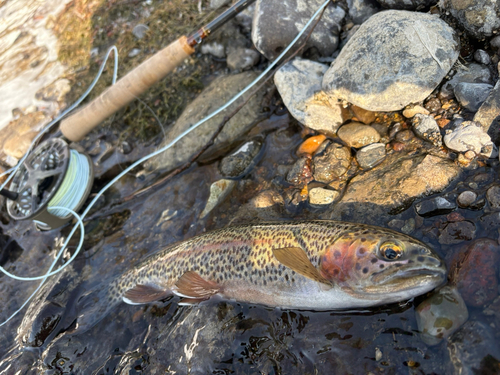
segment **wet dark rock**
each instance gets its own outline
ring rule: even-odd
[[[317,152],[313,159],[314,171],[314,179],[319,182],[328,183],[337,178],[343,175],[348,171],[352,157],[350,149],[347,147],[337,143],[327,141],[328,146],[321,152]]]
[[[227,178],[238,178],[248,173],[254,164],[254,160],[260,152],[262,145],[262,141],[259,139],[254,139],[247,142],[241,146],[235,151],[222,159],[219,165],[219,169],[222,175]]]
[[[367,19],[380,10],[380,6],[376,1],[372,0],[347,0],[349,10],[348,12],[353,22],[360,25],[366,21]]]
[[[143,39],[149,29],[149,27],[143,24],[138,24],[133,28],[132,33],[137,39]]]
[[[500,49],[500,36],[494,36],[490,41],[490,45],[493,49],[498,50]]]
[[[498,185],[494,185],[488,189],[486,193],[486,197],[488,201],[492,208],[496,209],[500,209],[500,186]]]
[[[342,50],[325,75],[323,81],[323,88],[327,94],[334,98],[340,98],[367,110],[376,111],[390,111],[403,109],[408,104],[424,100],[442,80],[457,59],[459,45],[454,31],[446,23],[435,16],[421,13],[391,10],[378,13],[365,22]],[[403,70],[400,62],[405,61]]]
[[[417,324],[420,336],[425,343],[429,345],[436,345],[443,340],[447,338],[460,328],[467,320],[469,316],[467,307],[456,287],[447,285],[437,291],[433,292],[431,296],[425,299],[415,310]]]
[[[464,375],[489,374],[493,374],[497,373],[500,366],[500,341],[495,337],[494,332],[490,326],[476,320],[470,320],[464,324],[464,326],[453,335],[448,338],[448,344],[447,344],[450,362],[449,369],[445,372]]]
[[[479,109],[481,105],[487,98],[493,88],[493,86],[489,84],[481,83],[467,83],[463,82],[456,85],[454,91],[456,97],[460,104],[470,111],[475,112]]]
[[[125,155],[129,154],[133,149],[132,145],[128,142],[127,141],[123,141],[120,145],[119,148],[120,152]]]
[[[292,168],[288,173],[286,178],[288,182],[294,185],[302,185],[306,184],[312,180],[311,160],[310,158],[302,157],[297,160],[292,167]]]
[[[493,83],[492,76],[490,70],[486,66],[474,63],[464,65],[460,65],[456,68],[456,72],[453,76],[452,79],[442,85],[439,96],[442,99],[450,99],[454,97],[454,89],[456,85],[462,82],[471,83],[486,83],[491,84]]]
[[[442,197],[435,197],[421,202],[420,202],[415,205],[415,209],[417,213],[421,216],[426,217],[430,217],[438,215],[444,215],[453,211],[456,209],[456,205],[453,203]]]
[[[498,296],[498,282],[497,278],[498,268],[498,262],[500,259],[500,247],[497,241],[487,238],[481,238],[474,241],[453,257],[452,265],[450,269],[453,269],[460,265],[454,279],[459,290],[467,305],[472,306],[482,306],[493,301]]]
[[[477,193],[476,193],[472,191],[465,191],[461,193],[460,193],[458,197],[457,198],[457,202],[460,207],[465,208],[470,206],[476,201],[477,197]]]
[[[352,122],[348,124],[343,126],[338,130],[337,135],[345,142],[351,147],[358,148],[374,143],[377,143],[380,139],[380,135],[375,129],[370,126],[360,123],[356,122]]]
[[[254,80],[257,75],[254,71],[239,74],[220,77],[212,82],[193,102],[188,105],[168,134],[161,146],[165,146],[181,133],[193,125],[198,121],[213,112],[214,108],[218,108],[224,104],[247,85]],[[147,170],[160,169],[172,169],[184,163],[196,152],[206,144],[225,116],[245,99],[241,98],[229,108],[229,109],[206,122],[181,140],[168,150],[151,159],[145,163]],[[228,146],[252,127],[259,116],[262,98],[264,91],[260,91],[257,95],[252,98],[225,126],[213,144],[200,158],[211,158],[217,156],[220,150]]]
[[[471,209],[474,210],[481,210],[485,205],[486,204],[486,200],[483,198],[478,200],[468,207]]]
[[[447,245],[456,244],[474,239],[476,235],[476,227],[473,222],[465,221],[460,221],[458,222],[452,222],[447,225],[442,231],[438,239],[440,244]]]
[[[409,129],[405,129],[397,133],[395,137],[395,140],[399,142],[406,143],[411,140],[414,136],[413,132]]]
[[[435,112],[439,110],[442,106],[441,101],[437,98],[436,97],[429,99],[425,104],[425,108],[430,112]]]
[[[460,152],[474,151],[477,154],[481,154],[487,157],[496,157],[498,154],[498,150],[491,140],[490,136],[484,132],[479,123],[474,121],[464,121],[458,125],[450,132],[444,136],[444,142],[446,146],[452,150]]]
[[[356,159],[361,168],[365,169],[369,169],[373,167],[379,163],[385,158],[386,154],[386,149],[385,144],[381,143],[375,143],[364,147],[359,150],[356,155]]]
[[[321,206],[328,205],[334,202],[340,195],[340,193],[334,190],[319,187],[309,190],[309,203],[314,206]]]
[[[437,2],[437,0],[377,0],[382,6],[389,9],[408,10],[422,10],[429,7]]]
[[[428,115],[420,114],[416,114],[413,118],[412,122],[415,133],[421,138],[432,143],[439,148],[442,144],[442,138],[439,126],[433,117]]]
[[[287,0],[283,1],[265,0],[257,0],[252,32],[252,40],[256,48],[268,59],[273,60],[285,49],[302,28],[309,19],[314,11],[323,3],[322,0]],[[315,29],[310,38],[306,48],[315,47],[322,56],[331,56],[338,46],[338,37],[340,29],[340,24],[345,15],[345,11],[339,7],[328,6],[320,22]]]
[[[321,84],[322,78],[329,66],[300,58],[296,58],[283,66],[275,75],[274,81],[286,107],[297,120],[306,126],[310,128],[329,135],[335,135],[338,129],[345,120],[345,116],[341,105],[335,102],[329,102],[325,95],[321,93]]]
[[[440,7],[451,14],[468,33],[480,40],[493,35],[500,27],[500,5],[494,0],[486,0],[479,2],[463,0],[462,1],[446,0],[440,0]]]
[[[485,50],[479,49],[474,53],[474,60],[481,64],[487,65],[491,63],[491,59],[489,55]]]
[[[376,116],[375,112],[365,110],[365,109],[352,105],[350,108],[356,118],[361,122],[368,125],[374,122],[376,118]]]
[[[389,128],[387,124],[375,123],[371,124],[372,129],[373,128],[380,134],[381,138],[385,138],[388,137],[389,133]],[[387,142],[386,140],[385,142]]]
[[[500,115],[500,79],[495,85],[493,89],[490,94],[486,100],[481,106],[477,112],[474,117],[474,121],[480,123],[483,129],[491,138],[496,144],[500,144],[500,122],[497,120]]]
[[[239,47],[233,50],[227,55],[227,64],[230,69],[237,71],[241,71],[249,69],[256,65],[260,59],[260,54],[256,51],[252,49]]]
[[[342,200],[345,203],[369,203],[383,207],[383,209],[391,212],[405,208],[407,204],[416,198],[443,190],[453,180],[459,175],[460,169],[453,162],[430,155],[405,156],[397,153],[387,156],[383,162],[366,173],[353,177],[348,186]]]

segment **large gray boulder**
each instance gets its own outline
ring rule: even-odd
[[[275,59],[288,45],[292,41],[314,13],[324,2],[324,0],[257,0],[252,29],[252,40],[256,48],[265,56],[271,60]],[[324,56],[330,56],[337,49],[339,40],[340,24],[345,15],[345,11],[341,7],[329,5],[308,41],[307,48],[314,47]]]
[[[190,104],[186,108],[172,128],[160,147],[170,143],[173,139],[200,120],[209,115],[233,97],[257,77],[257,72],[246,72],[239,74],[219,77],[215,80]],[[149,160],[145,166],[147,170],[159,169],[166,170],[174,169],[187,161],[206,144],[216,130],[218,125],[232,110],[245,99],[241,98],[227,110],[206,122],[186,136],[169,149]],[[220,150],[227,148],[239,137],[249,130],[259,116],[263,90],[252,98],[225,126],[216,139],[214,145],[208,148],[202,156],[206,158],[215,157]]]
[[[402,109],[410,103],[422,101],[430,94],[446,75],[459,56],[459,42],[454,30],[438,17],[433,15],[406,11],[391,10],[377,13],[364,23],[344,47],[325,75],[323,81],[323,89],[329,96],[350,102],[362,108],[373,111],[393,111]]]

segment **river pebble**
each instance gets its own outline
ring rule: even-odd
[[[458,57],[458,42],[454,30],[436,16],[414,12],[390,10],[375,14],[366,21],[341,51],[323,78],[323,88],[327,94],[334,98],[343,99],[364,109],[374,111],[391,111],[403,109],[406,105],[424,100],[442,80]]]
[[[500,366],[500,342],[495,336],[494,332],[491,327],[482,322],[475,320],[470,320],[463,325],[457,332],[448,338],[447,346],[449,358],[449,368],[445,373],[454,374],[466,375],[487,374],[497,374]]]
[[[248,48],[239,47],[232,50],[228,53],[227,58],[227,64],[230,69],[236,71],[241,71],[249,69],[256,65],[260,59],[260,54],[256,51],[252,49]]]
[[[137,39],[143,39],[146,34],[149,30],[149,27],[143,24],[138,24],[133,28],[132,33]]]
[[[321,6],[324,0],[285,0],[281,1],[269,0],[257,0],[256,5],[253,22],[252,35],[252,40],[256,48],[265,56],[270,60],[274,60],[289,44],[295,37],[312,15],[313,11]],[[345,12],[340,6],[328,6],[325,11],[321,20],[316,27],[309,40],[306,48],[315,47],[322,56],[331,56],[338,46],[340,28],[340,24],[345,16]]]
[[[232,153],[222,159],[219,165],[219,169],[222,175],[227,178],[238,178],[248,173],[251,168],[254,164],[254,160],[259,153],[262,147],[262,139],[254,139],[245,143]]]
[[[472,191],[465,191],[461,193],[460,193],[458,197],[457,198],[457,202],[460,207],[465,208],[469,207],[470,206],[476,201],[477,197],[477,193],[476,193]]]
[[[440,0],[440,7],[455,18],[467,32],[477,39],[482,40],[495,34],[500,27],[500,4],[495,0],[483,0],[479,2],[471,1]]]
[[[386,155],[386,149],[385,144],[381,143],[375,143],[364,147],[359,150],[356,155],[356,159],[361,168],[365,169],[369,169],[380,163],[384,159]]]
[[[350,107],[350,108],[356,118],[361,122],[368,125],[375,121],[376,117],[376,115],[374,112],[366,110],[357,106],[354,105]]]
[[[442,197],[436,197],[420,202],[415,205],[415,209],[418,214],[423,217],[430,217],[438,215],[443,215],[451,212],[456,209],[456,205],[453,203]]]
[[[205,206],[205,207],[200,215],[200,218],[204,218],[218,205],[228,196],[236,185],[238,181],[226,179],[222,179],[213,183],[210,188],[210,195]]]
[[[347,4],[349,9],[348,13],[354,23],[360,25],[363,23],[374,14],[380,10],[380,5],[376,1],[372,0],[347,0]]]
[[[475,63],[469,63],[471,64],[459,65],[456,68],[456,72],[450,80],[442,85],[439,95],[440,99],[450,99],[454,97],[454,89],[456,85],[462,82],[473,83],[486,83],[491,84],[493,83],[492,76],[491,72],[486,66]]]
[[[380,135],[375,129],[370,126],[360,123],[356,122],[352,122],[348,124],[343,126],[339,129],[337,133],[339,137],[351,147],[358,148],[374,143],[377,143],[380,139]]]
[[[489,55],[485,50],[479,49],[475,51],[474,56],[474,60],[481,64],[487,65],[491,63],[491,59]]]
[[[325,141],[321,147],[324,151],[318,150],[313,158],[314,170],[314,179],[319,182],[328,183],[344,175],[348,171],[352,157],[351,152],[349,148],[338,143],[329,141]]]
[[[481,154],[488,157],[496,157],[498,154],[497,148],[493,143],[489,135],[485,133],[478,122],[470,121],[465,121],[458,125],[455,129],[444,136],[444,142],[446,146],[452,150],[460,152],[473,151],[477,154]]]
[[[403,112],[403,116],[405,116],[407,118],[413,118],[416,114],[420,114],[427,115],[430,113],[427,109],[419,105],[413,105],[415,106],[410,106],[404,109]]]
[[[402,130],[395,135],[395,140],[399,142],[405,143],[409,142],[413,137],[414,139],[414,133],[409,129],[405,129],[403,130]]]
[[[469,241],[475,238],[476,234],[476,227],[474,223],[467,221],[460,221],[456,222],[452,222],[446,225],[446,226],[441,232],[438,239],[439,243],[445,245],[449,245],[456,244],[460,243],[464,241]]]
[[[285,105],[294,118],[306,126],[310,128],[329,135],[335,135],[337,130],[345,120],[344,112],[340,104],[328,101],[326,97],[320,93],[322,78],[329,66],[300,58],[297,58],[285,64],[275,75],[274,82],[282,98]]]
[[[309,204],[316,206],[321,206],[328,205],[334,202],[340,195],[338,191],[318,187],[310,190],[309,193]]]
[[[486,197],[492,208],[496,209],[500,209],[500,186],[496,185],[494,185],[488,189],[486,193]]]
[[[500,124],[497,120],[498,116],[500,116],[500,79],[496,84],[488,97],[476,113],[473,120],[481,124],[483,129],[492,139],[495,143],[500,144]]]
[[[384,8],[392,9],[407,10],[422,10],[429,7],[429,6],[434,4],[436,2],[433,0],[377,0]]]
[[[421,138],[429,142],[438,147],[442,146],[442,138],[441,134],[440,129],[435,119],[431,116],[423,114],[416,114],[413,118],[412,122],[415,133]]]
[[[460,104],[470,111],[475,112],[479,109],[481,105],[487,98],[493,88],[493,86],[489,84],[481,83],[469,83],[463,82],[456,85],[454,91],[456,97]]]
[[[451,335],[463,325],[467,321],[469,316],[466,304],[457,289],[453,286],[446,285],[419,304],[415,311],[417,324],[421,339],[428,345],[436,345]]]
[[[498,263],[500,259],[500,248],[497,241],[487,238],[480,238],[471,243],[453,257],[451,269],[455,268],[457,264],[461,265],[454,279],[461,294],[468,306],[482,306],[493,301],[498,296],[498,282],[497,278],[498,268]]]
[[[288,182],[294,185],[300,186],[306,184],[312,180],[312,176],[311,159],[307,157],[300,157],[294,164],[291,169],[288,173],[286,178]]]
[[[442,108],[442,104],[440,100],[436,97],[432,97],[426,101],[424,107],[429,111],[433,113],[436,112]]]

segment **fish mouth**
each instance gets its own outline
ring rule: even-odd
[[[415,268],[417,269],[405,270],[385,270],[372,275],[371,280],[374,283],[381,285],[392,285],[404,283],[405,284],[415,284],[420,283],[424,280],[444,281],[446,277],[446,269],[442,268],[437,269],[421,268]]]

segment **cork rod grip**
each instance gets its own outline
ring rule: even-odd
[[[187,42],[187,38],[183,36],[160,51],[145,61],[119,80],[112,86],[107,89],[98,97],[78,111],[67,118],[62,120],[60,126],[60,130],[67,139],[74,142],[79,141],[85,137],[90,131],[111,115],[135,99],[153,85],[175,69],[184,60],[195,51]]]

